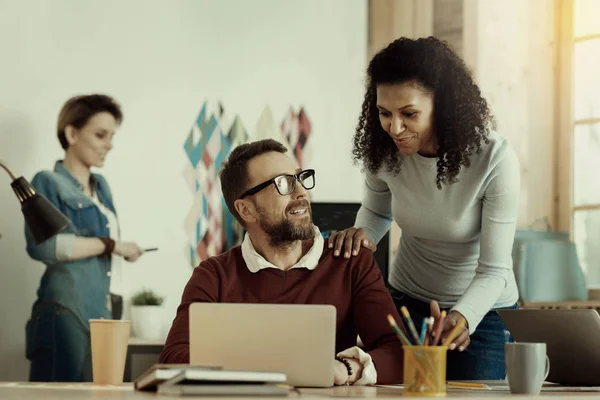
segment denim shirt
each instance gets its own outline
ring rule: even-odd
[[[47,266],[37,292],[38,298],[33,307],[33,314],[44,312],[46,305],[54,304],[66,308],[78,317],[85,328],[89,329],[89,319],[113,318],[107,306],[109,292],[111,269],[111,256],[105,255],[90,257],[77,260],[61,260],[57,255],[57,236],[37,245],[26,226],[25,231],[28,255],[34,259],[42,262]],[[31,183],[37,192],[45,197],[71,220],[71,225],[60,235],[73,235],[81,237],[92,237],[109,236],[108,220],[85,192],[83,187],[67,170],[61,161],[56,161],[54,172],[42,171],[37,173]],[[101,175],[91,174],[91,182],[100,202],[116,214],[108,184]]]

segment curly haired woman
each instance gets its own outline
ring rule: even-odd
[[[418,327],[428,315],[440,316],[440,307],[447,310],[442,339],[461,320],[466,320],[465,328],[450,345],[448,356],[448,379],[504,379],[504,343],[513,340],[495,310],[499,308],[516,308],[518,293],[512,268],[511,252],[516,226],[520,188],[519,161],[506,140],[495,133],[493,118],[486,102],[464,63],[445,43],[431,37],[414,40],[401,37],[375,55],[368,67],[367,88],[354,140],[353,157],[366,171],[366,192],[354,226],[333,236],[329,242],[336,256],[349,257],[358,253],[362,247],[374,250],[394,219],[403,232],[389,277],[390,291],[397,307],[406,306]]]

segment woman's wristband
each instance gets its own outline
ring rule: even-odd
[[[109,255],[113,253],[116,244],[114,240],[109,237],[99,237],[99,238],[104,244],[105,248],[102,254],[103,255]]]

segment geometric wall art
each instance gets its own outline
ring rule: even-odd
[[[222,195],[218,174],[224,161],[232,149],[241,144],[249,141],[270,138],[277,140],[287,147],[291,156],[295,157],[301,168],[310,158],[310,143],[311,125],[308,117],[302,108],[296,113],[292,108],[284,115],[279,126],[275,125],[270,107],[266,106],[257,120],[255,131],[251,136],[238,116],[229,117],[223,105],[218,103],[215,112],[209,112],[207,102],[204,102],[187,136],[183,146],[187,157],[184,168],[183,175],[192,196],[192,205],[186,216],[184,224],[187,241],[185,248],[186,256],[192,268],[209,257],[220,254],[241,242],[242,230],[238,223],[228,210]]]
[[[306,161],[304,158],[309,158],[307,152],[308,148],[307,143],[311,133],[311,125],[305,112],[301,107],[299,113],[295,113],[291,108],[285,116],[281,124],[281,131],[288,145],[290,146],[291,152],[295,157],[300,167],[306,166]]]

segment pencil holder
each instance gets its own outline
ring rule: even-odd
[[[431,396],[433,397],[446,395],[446,370],[447,346],[403,346],[404,352],[404,370],[403,374],[404,384],[404,392],[413,396]]]

